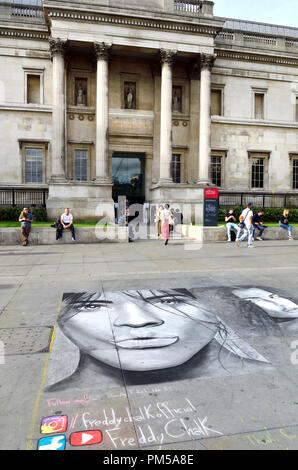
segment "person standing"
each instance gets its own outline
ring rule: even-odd
[[[61,216],[60,221],[62,226],[61,231],[61,235],[58,239],[62,238],[63,229],[64,230],[69,228],[72,234],[72,241],[75,241],[75,229],[73,223],[73,215],[70,213],[69,208],[66,208],[64,213]]]
[[[264,214],[264,210],[262,209],[260,209],[257,214],[254,214],[252,219],[253,229],[253,240],[255,237],[255,232],[257,228],[259,231],[259,236],[255,238],[260,241],[263,241],[262,236],[265,229],[265,227],[264,227],[261,219]]]
[[[170,237],[170,218],[171,220],[170,206],[167,204],[165,204],[164,208],[161,212],[161,229],[163,238],[165,242],[165,245],[167,245]]]
[[[21,222],[21,231],[23,242],[23,246],[27,246],[29,242],[28,240],[31,228],[31,224],[33,223],[33,217],[31,213],[29,212],[29,208],[25,207],[24,208],[19,217],[19,222]]]
[[[157,231],[157,235],[159,238],[162,232],[161,225],[162,227],[161,213],[164,209],[165,208],[161,205],[160,204],[156,212],[155,216],[155,220]]]
[[[236,246],[239,247],[241,242],[244,241],[248,236],[248,248],[253,248],[252,239],[253,241],[253,228],[252,219],[253,217],[252,204],[250,201],[247,205],[246,209],[242,210],[241,216],[243,219],[243,223],[242,221],[239,225],[240,229],[243,228],[244,232],[245,233],[239,239],[239,232],[237,235],[236,242]]]
[[[286,209],[283,211],[283,215],[280,218],[279,222],[279,226],[284,229],[288,231],[288,239],[291,240],[293,239],[292,234],[292,227],[289,223],[289,211],[290,210]]]
[[[228,242],[231,242],[231,231],[232,229],[236,230],[236,238],[239,238],[241,229],[239,227],[237,223],[236,225],[236,217],[233,209],[230,209],[225,218],[226,226],[227,230]]]

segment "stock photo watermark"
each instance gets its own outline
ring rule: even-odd
[[[296,340],[291,342],[291,349],[294,350],[291,355],[291,361],[292,365],[298,365],[298,340]]]
[[[158,208],[163,204],[143,204],[137,203],[128,205],[125,197],[120,196],[115,206],[115,212],[114,217],[101,217],[95,228],[95,233],[98,240],[121,241],[125,242],[129,237],[129,241],[141,241],[158,239],[162,239],[161,234],[158,234],[157,225],[157,214]],[[183,245],[185,250],[190,251],[199,250],[203,247],[202,204],[188,203],[179,204],[174,202],[170,207],[171,217],[174,222],[170,232],[172,240],[178,242],[184,241]]]
[[[4,342],[0,341],[0,365],[4,365],[5,363],[5,346]]]

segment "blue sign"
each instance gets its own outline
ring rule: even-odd
[[[66,436],[64,435],[54,435],[56,436],[51,436],[39,439],[37,450],[65,450],[66,444]]]

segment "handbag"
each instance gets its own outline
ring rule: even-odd
[[[240,222],[239,225],[238,225],[240,229],[244,229],[245,227],[245,220],[249,212],[248,210],[247,213],[243,221]]]

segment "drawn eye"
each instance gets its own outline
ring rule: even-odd
[[[160,301],[162,304],[166,304],[170,305],[182,303],[184,302],[183,300],[176,298],[162,298],[164,299],[160,299]]]

